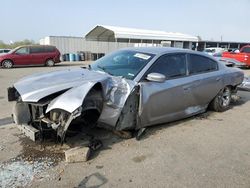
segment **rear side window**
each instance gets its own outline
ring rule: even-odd
[[[51,46],[46,46],[45,48],[45,52],[54,52],[55,51],[55,47]]]
[[[250,53],[250,47],[246,47],[242,49],[242,52],[245,53]]]
[[[214,61],[211,59],[203,56],[190,54],[189,57],[189,74],[196,74],[204,72],[214,71],[218,69],[218,65],[216,61]]]
[[[162,56],[158,59],[156,61],[150,69],[149,73],[160,73],[166,76],[167,79],[170,79],[178,77],[185,76],[186,74],[186,58],[185,54],[176,54],[172,55],[164,55]]]
[[[44,51],[44,47],[40,46],[36,46],[34,47],[30,47],[30,53],[43,53]]]

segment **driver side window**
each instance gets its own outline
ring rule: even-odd
[[[19,54],[23,55],[21,54],[25,55],[23,54],[29,54],[29,48],[25,47],[23,47],[19,49],[14,53]]]
[[[162,74],[166,76],[166,79],[171,79],[179,77],[185,76],[187,71],[186,61],[186,57],[185,54],[175,54],[171,55],[164,55],[157,59],[155,63],[152,66],[149,71],[149,73],[158,73]]]

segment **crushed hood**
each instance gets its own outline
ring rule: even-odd
[[[102,72],[92,71],[87,69],[81,68],[77,68],[73,69],[69,69],[47,73],[40,73],[25,77],[13,85],[17,90],[21,96],[22,101],[31,102],[37,102],[41,99],[45,97],[54,93],[73,88],[84,84],[88,82],[94,82],[101,79],[105,79],[111,76],[107,74]]]

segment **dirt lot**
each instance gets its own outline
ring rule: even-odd
[[[249,121],[250,113],[250,93],[244,92],[239,92],[240,99],[232,104],[232,108],[224,113],[220,113],[208,112],[204,114],[169,124],[156,126],[148,129],[144,137],[140,141],[136,141],[134,138],[125,140],[119,138],[108,131],[95,129],[94,135],[102,140],[104,144],[103,148],[94,154],[88,162],[82,163],[67,164],[64,160],[63,150],[68,148],[68,145],[74,144],[74,140],[70,140],[65,146],[57,145],[53,142],[39,143],[33,143],[23,136],[11,121],[10,114],[11,114],[12,104],[7,102],[6,89],[17,80],[23,76],[37,72],[56,70],[65,68],[81,66],[81,63],[64,63],[53,68],[41,67],[17,68],[9,70],[0,69],[0,183],[0,187],[15,187],[19,186],[46,187],[193,187],[250,187],[250,125]],[[250,70],[245,70],[246,74],[250,75]]]

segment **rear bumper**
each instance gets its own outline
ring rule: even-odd
[[[61,62],[60,58],[61,57],[57,58],[58,57],[54,58],[54,62],[56,63],[60,63]]]

